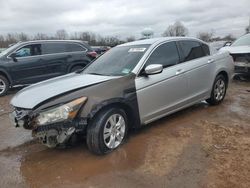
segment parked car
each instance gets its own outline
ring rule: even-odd
[[[20,42],[10,47],[1,53],[0,54],[0,96],[5,95],[9,88],[18,85],[24,85],[31,84],[51,78],[66,74],[77,70],[82,69],[88,64],[96,57],[96,53],[92,50],[90,46],[85,43],[80,41],[62,40],[56,40],[52,41],[40,41]]]
[[[206,99],[209,104],[216,105],[222,102],[225,96],[228,85],[233,73],[233,59],[228,53],[210,55],[209,45],[197,39],[181,37],[169,37],[144,40],[123,44],[113,48],[101,56],[83,70],[78,72],[59,77],[27,87],[16,94],[10,102],[14,110],[10,117],[15,126],[32,130],[34,136],[38,138],[41,142],[49,147],[55,147],[68,141],[72,135],[80,133],[86,134],[88,148],[96,154],[103,154],[112,151],[123,143],[129,128],[137,128]]]
[[[250,34],[246,34],[238,39],[229,46],[225,47],[220,49],[221,52],[227,51],[230,53],[234,60],[235,64],[235,72],[238,73],[250,73]]]

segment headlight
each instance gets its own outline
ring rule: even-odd
[[[62,121],[75,118],[81,106],[86,102],[87,98],[85,97],[81,97],[81,98],[74,100],[61,106],[56,107],[45,111],[40,113],[39,114],[36,120],[37,120],[37,124],[40,125],[48,124]]]

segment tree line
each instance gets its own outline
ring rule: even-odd
[[[22,32],[20,33],[9,33],[5,35],[0,35],[0,48],[5,48],[12,44],[16,43],[20,41],[39,40],[63,40],[67,39],[87,41],[90,45],[95,46],[110,46],[112,47],[126,42],[130,42],[135,40],[134,36],[127,37],[125,40],[121,40],[118,36],[102,36],[98,34],[91,32],[80,32],[68,33],[66,30],[62,29],[57,31],[54,35],[48,35],[44,33],[38,33],[32,36]],[[189,32],[188,28],[184,26],[183,22],[177,21],[173,24],[168,26],[161,36],[188,36]],[[224,37],[215,37],[215,33],[212,29],[211,31],[202,31],[197,34],[197,38],[207,42],[220,41],[220,40],[229,41],[234,41],[235,37],[231,34],[229,34]],[[250,25],[245,30],[248,34],[250,31]]]
[[[133,41],[136,39],[132,36],[127,38],[128,39],[122,40],[118,38],[120,37],[112,36],[106,36],[104,37],[100,35],[96,34],[92,32],[75,32],[70,34],[65,31],[67,30],[61,29],[63,30],[59,30],[53,35],[48,35],[44,33],[38,33],[32,36],[22,32],[20,33],[10,33],[3,35],[0,34],[0,48],[5,48],[12,44],[16,43],[20,41],[39,40],[79,40],[88,42],[90,45],[95,46],[114,46],[127,42]]]

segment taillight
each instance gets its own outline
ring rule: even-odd
[[[97,57],[97,53],[94,51],[89,52],[87,53],[89,57],[90,56],[92,58],[96,58]]]

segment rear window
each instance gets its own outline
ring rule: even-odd
[[[47,54],[62,53],[67,52],[66,46],[65,43],[44,43],[46,44],[42,44],[42,52],[43,54]]]
[[[195,41],[179,41],[179,44],[181,48],[182,56],[182,61],[188,61],[202,57],[207,55],[203,49],[200,43]]]

